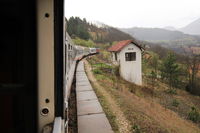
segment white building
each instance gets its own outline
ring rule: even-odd
[[[134,41],[132,40],[125,40],[119,42],[108,49],[112,54],[112,60],[113,64],[121,66],[120,67],[120,73],[121,77],[122,77],[126,80],[130,82],[132,82],[138,85],[142,85],[142,54],[143,48]]]

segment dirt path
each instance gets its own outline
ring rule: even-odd
[[[86,60],[84,60],[85,68],[89,79],[95,86],[102,95],[103,95],[110,106],[113,113],[116,117],[116,121],[118,125],[120,133],[131,133],[131,128],[130,123],[125,117],[123,113],[120,108],[110,94],[100,85],[99,84],[96,80],[91,71],[91,67]]]

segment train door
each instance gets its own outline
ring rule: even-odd
[[[37,47],[36,42],[37,38],[36,33],[36,0],[28,0],[1,0],[0,5],[0,14],[1,18],[0,25],[0,36],[1,34],[0,43],[0,132],[5,133],[33,133],[37,132]]]
[[[4,133],[35,133],[44,131],[48,125],[52,125],[54,123],[61,123],[58,132],[64,131],[64,100],[63,96],[64,64],[64,48],[64,0],[4,0],[0,2],[0,16],[1,14],[0,29],[1,36],[0,43],[0,121],[0,131]]]
[[[37,31],[38,39],[38,96],[38,132],[44,131],[47,132],[53,128],[54,132],[64,132],[64,108],[65,110],[64,101],[64,75],[65,71],[64,66],[64,60],[65,62],[64,53],[65,49],[64,48],[65,42],[64,44],[65,39],[64,28],[64,0],[37,0],[37,24],[38,33]],[[54,124],[54,127],[51,125]]]

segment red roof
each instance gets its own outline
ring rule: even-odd
[[[108,49],[108,51],[113,52],[117,52],[124,48],[125,46],[131,43],[133,43],[134,44],[142,50],[142,47],[139,45],[133,40],[123,40],[125,41],[121,41],[116,44],[115,44]]]

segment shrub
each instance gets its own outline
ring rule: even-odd
[[[128,88],[128,89],[131,93],[135,93],[135,89],[133,88]]]
[[[94,74],[102,74],[102,71],[98,69],[95,69],[93,70]]]
[[[73,42],[77,45],[83,46],[86,47],[94,47],[97,45],[91,40],[84,40],[77,37],[74,39],[73,38]]]
[[[102,63],[97,63],[92,66],[97,69],[98,69],[103,73],[112,73],[112,66],[108,64]]]
[[[176,89],[168,89],[166,92],[170,94],[177,94]]]
[[[134,124],[132,127],[133,132],[136,133],[142,133],[139,125]]]
[[[189,119],[196,123],[199,122],[200,122],[200,114],[195,107],[191,107],[191,110],[188,114],[188,119]]]
[[[103,51],[103,50],[99,53],[101,53],[102,57],[103,60],[107,62],[110,62],[111,64],[111,53],[107,51]]]
[[[100,69],[105,73],[112,73],[112,66],[107,64],[102,64]]]
[[[185,86],[185,90],[189,92],[190,92],[191,88],[189,84]]]
[[[178,100],[174,99],[172,102],[172,106],[177,107],[178,107],[179,103],[180,104]]]

